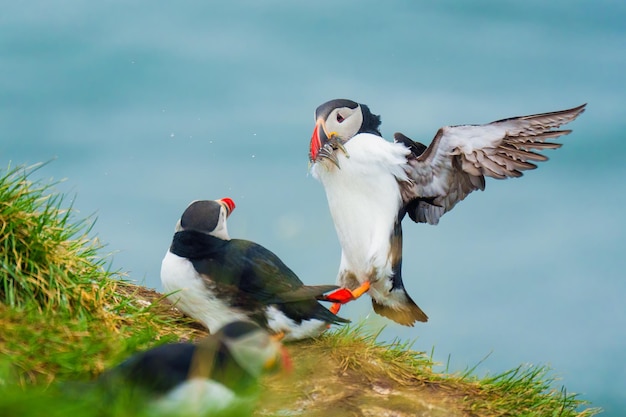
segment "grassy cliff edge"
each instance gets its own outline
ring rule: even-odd
[[[94,398],[70,404],[48,387],[59,381],[87,381],[137,350],[172,341],[197,339],[207,333],[201,326],[183,315],[157,292],[125,281],[122,273],[108,269],[106,258],[101,257],[102,245],[90,235],[94,223],[88,220],[74,221],[71,207],[64,208],[65,197],[54,193],[54,184],[29,180],[41,165],[29,167],[10,167],[0,174],[0,415],[9,416],[62,415],[72,412],[84,416],[115,416],[134,415],[127,409],[110,404],[106,408],[92,407]],[[469,373],[455,374],[436,372],[430,356],[413,350],[407,342],[380,343],[363,328],[346,326],[329,332],[317,339],[288,344],[296,369],[290,374],[278,374],[262,380],[264,388],[256,415],[347,416],[513,416],[521,415],[562,416],[590,416],[600,412],[563,388],[557,389],[546,367],[521,366],[498,375],[478,378]]]

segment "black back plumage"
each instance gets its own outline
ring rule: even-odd
[[[162,345],[134,355],[115,367],[101,375],[98,380],[98,385],[107,392],[116,392],[123,388],[129,396],[162,396],[186,381],[190,376],[213,380],[232,390],[237,395],[250,395],[257,389],[257,378],[244,369],[232,356],[222,337],[235,339],[249,332],[260,330],[255,324],[243,322],[233,322],[224,327],[218,334],[210,336],[196,344],[188,343],[175,343]]]
[[[220,298],[226,300],[232,306],[249,312],[252,319],[262,326],[267,326],[267,320],[263,312],[268,305],[274,305],[287,316],[298,323],[307,319],[316,319],[331,323],[349,322],[335,315],[320,304],[317,299],[325,293],[339,288],[335,285],[305,286],[293,271],[289,268],[272,252],[262,246],[250,241],[237,239],[223,240],[194,230],[188,230],[175,233],[170,252],[189,259],[197,272],[203,276],[206,285]]]
[[[191,361],[196,348],[192,343],[178,343],[159,346],[147,351],[132,356],[111,370],[104,373],[100,376],[99,381],[103,387],[113,390],[117,386],[140,393],[157,395],[164,394],[185,381],[188,375]]]

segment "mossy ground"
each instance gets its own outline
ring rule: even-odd
[[[89,236],[93,223],[86,220],[74,222],[71,208],[64,208],[64,198],[53,192],[53,184],[29,180],[37,168],[9,168],[0,177],[0,356],[0,415],[25,417],[42,415],[127,416],[141,414],[137,404],[121,401],[103,404],[103,399],[89,395],[70,400],[58,387],[60,382],[91,380],[106,368],[139,350],[170,341],[194,340],[207,334],[202,327],[182,314],[155,291],[126,282],[122,273],[108,270],[99,241]],[[321,416],[590,416],[598,412],[573,395],[555,387],[548,369],[541,367],[519,367],[499,375],[479,379],[469,374],[451,374],[437,372],[429,355],[412,350],[409,343],[378,344],[375,336],[356,326],[333,330],[319,338],[287,345],[296,367],[292,373],[275,375],[262,380],[263,390],[256,413],[260,416],[288,415]]]

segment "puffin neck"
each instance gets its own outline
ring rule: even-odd
[[[360,130],[356,133],[369,133],[383,137],[380,131],[380,127],[381,121],[380,116],[372,113],[367,105],[361,104],[361,109],[363,117],[363,121]]]
[[[191,230],[189,231],[180,231],[175,233],[170,250],[174,254],[178,256],[190,259],[197,259],[206,257],[216,252],[229,242],[228,241],[196,231]]]

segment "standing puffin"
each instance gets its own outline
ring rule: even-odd
[[[254,323],[235,321],[226,325],[215,334],[203,339],[196,344],[188,343],[165,344],[133,356],[100,376],[96,385],[108,395],[123,396],[138,407],[145,405],[140,401],[145,400],[151,415],[190,415],[194,416],[221,415],[225,412],[241,415],[250,414],[254,405],[258,388],[258,379],[262,374],[280,370],[290,370],[291,364],[285,349],[277,340]]]
[[[180,310],[203,323],[213,333],[224,324],[233,320],[252,320],[273,333],[283,334],[285,341],[317,336],[331,324],[345,323],[349,321],[339,317],[321,305],[317,300],[325,300],[324,293],[337,289],[337,285],[305,286],[293,271],[286,266],[274,253],[251,241],[229,238],[226,220],[235,208],[234,202],[229,197],[218,200],[193,201],[186,209],[177,224],[172,243],[162,262],[161,277],[163,287],[169,298]]]
[[[337,279],[339,285],[352,291],[342,290],[346,300],[356,298],[366,292],[371,296],[375,312],[403,325],[413,326],[416,321],[426,322],[428,318],[405,291],[401,275],[402,253],[402,220],[407,213],[414,222],[436,225],[441,217],[474,190],[484,190],[486,176],[500,179],[523,176],[521,171],[536,168],[534,162],[548,160],[539,151],[558,148],[562,145],[548,141],[572,132],[568,130],[556,130],[562,125],[572,121],[584,111],[585,105],[562,111],[505,119],[482,125],[460,125],[440,128],[428,147],[399,133],[395,133],[393,142],[384,139],[379,131],[380,117],[371,113],[367,106],[350,100],[336,98],[317,107],[315,114],[316,123],[311,140],[309,153],[312,174],[324,185],[331,214],[342,249],[342,255]],[[330,310],[337,312],[340,305],[336,303]]]

